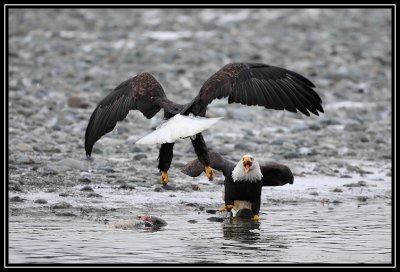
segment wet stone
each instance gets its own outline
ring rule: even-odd
[[[134,161],[135,160],[138,160],[147,159],[147,155],[145,154],[137,154],[133,156]]]
[[[321,129],[321,126],[320,125],[316,123],[317,124],[313,124],[309,126],[309,129],[315,131],[317,131]]]
[[[212,214],[216,214],[218,210],[207,209],[206,212],[207,213]]]
[[[311,156],[318,154],[317,153],[314,149],[306,147],[302,147],[299,149],[299,153],[302,155]]]
[[[348,166],[347,164],[346,169],[351,172],[355,172],[361,174],[372,174],[372,172],[365,170],[357,166],[349,165]]]
[[[9,185],[9,190],[12,191],[17,191],[21,192],[22,190],[21,185],[16,183],[14,184]]]
[[[72,206],[72,205],[66,202],[59,202],[50,206],[53,209],[62,209],[71,208]]]
[[[336,188],[331,191],[333,192],[335,192],[340,193],[344,191],[340,188]]]
[[[118,187],[121,189],[126,189],[124,190],[129,189],[131,190],[136,188],[132,185],[124,183],[125,184],[122,184]]]
[[[354,124],[347,124],[344,128],[345,131],[365,131],[367,127],[367,126],[360,124],[352,123]]]
[[[369,199],[368,198],[367,196],[359,196],[358,195],[357,200],[361,202],[365,202]]]
[[[18,164],[33,164],[37,162],[31,157],[24,155],[17,155],[15,158],[15,162]]]
[[[91,105],[85,100],[87,99],[77,96],[70,96],[67,103],[69,107],[74,108],[80,108],[85,109],[89,107]]]
[[[329,176],[335,176],[335,171],[328,166],[323,164],[319,164],[321,165],[318,165],[312,170],[318,172],[320,174],[326,175]]]
[[[101,197],[103,196],[97,193],[92,192],[87,195],[89,197]]]
[[[48,203],[47,200],[43,199],[37,199],[33,202],[39,204],[47,204]]]
[[[282,156],[286,159],[293,159],[300,158],[302,157],[300,153],[294,152],[289,152],[285,154]]]
[[[154,189],[155,192],[173,191],[176,191],[176,188],[173,184],[173,186],[168,184],[166,185],[160,185],[155,188]]]
[[[57,216],[72,217],[77,216],[75,213],[71,212],[58,212],[54,214]]]
[[[28,144],[24,143],[19,143],[21,144],[16,145],[16,149],[21,152],[32,152],[33,150],[32,146]]]
[[[189,192],[193,191],[193,189],[192,184],[184,183],[186,184],[182,184],[180,185],[175,189],[182,191]]]
[[[59,196],[64,197],[70,196],[70,194],[66,193],[60,193]]]
[[[225,220],[225,218],[219,217],[210,217],[206,219],[212,222],[224,222]]]
[[[90,179],[86,178],[83,178],[79,179],[79,182],[86,184],[92,183],[92,181]]]
[[[367,185],[368,184],[364,181],[360,181],[356,183],[351,183],[345,184],[342,186],[347,187],[366,187]]]
[[[190,207],[197,207],[200,205],[196,203],[186,203],[185,206]]]
[[[191,184],[193,192],[194,191],[200,191],[201,190],[199,186],[200,185],[195,184]]]
[[[274,139],[276,140],[272,140],[270,144],[271,145],[276,145],[280,146],[284,144],[285,140],[283,139]]]
[[[84,186],[84,187],[79,190],[82,191],[89,191],[93,192],[94,190],[89,186]]]
[[[11,197],[9,200],[9,202],[22,202],[26,200],[18,196],[13,196],[15,197]]]

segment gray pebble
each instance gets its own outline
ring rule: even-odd
[[[88,194],[88,197],[101,197],[103,196],[97,193],[92,192]]]
[[[68,217],[72,217],[77,216],[75,213],[71,212],[58,212],[56,213],[55,214],[55,215],[60,216]]]
[[[313,170],[313,171],[319,172],[317,173],[325,175],[330,176],[335,176],[335,173],[333,169],[332,170],[329,166],[322,164],[317,165]]]
[[[21,192],[22,190],[21,185],[16,183],[9,185],[9,190],[12,191],[16,191]]]
[[[358,195],[357,200],[361,202],[366,202],[368,198],[367,196],[359,196]]]
[[[66,202],[59,202],[57,203],[56,203],[50,206],[53,209],[62,209],[71,208],[72,206],[72,205]]]
[[[24,143],[19,143],[21,144],[16,145],[16,149],[21,152],[32,152],[33,150],[32,146],[28,144]]]
[[[85,98],[77,96],[78,95],[73,95],[68,98],[68,102],[67,103],[69,107],[74,108],[80,108],[85,109],[89,107],[90,105],[86,100]]]
[[[92,188],[89,186],[85,186],[81,188],[80,191],[88,191],[93,192],[94,191],[93,188]]]
[[[344,128],[345,131],[365,131],[367,128],[367,126],[365,125],[353,123],[351,124],[347,124]]]
[[[144,159],[147,159],[147,155],[145,154],[135,154],[133,157],[134,160],[137,161]]]
[[[47,204],[48,203],[47,200],[43,199],[37,199],[33,202],[39,204]]]
[[[367,186],[367,182],[363,181],[360,181],[356,183],[351,183],[345,184],[342,186],[347,187],[363,187]]]
[[[86,178],[82,178],[78,180],[80,181],[79,182],[87,184],[92,183],[92,181],[90,179]]]
[[[66,193],[60,193],[59,196],[64,197],[70,196],[70,194]]]
[[[9,202],[22,202],[26,200],[18,196],[13,196],[15,197],[11,197],[9,200]]]
[[[293,159],[300,158],[302,157],[300,153],[296,152],[289,152],[287,153],[286,153],[282,156],[286,159]]]

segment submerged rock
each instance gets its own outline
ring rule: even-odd
[[[206,219],[212,222],[225,222],[223,221],[227,218],[219,217],[210,217]]]

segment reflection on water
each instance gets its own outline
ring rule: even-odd
[[[228,240],[243,241],[247,243],[253,243],[260,238],[260,223],[249,219],[236,218],[234,217],[229,219],[222,223],[222,231],[224,239]]]
[[[39,218],[27,215],[11,216],[9,223],[9,263],[171,263],[316,263],[388,263],[391,259],[391,206],[383,204],[371,204],[358,206],[354,203],[331,206],[312,203],[302,205],[284,205],[272,206],[262,215],[259,222],[234,218],[218,222],[209,222],[207,213],[194,211],[173,213],[163,212],[163,218],[169,224],[157,231],[145,228],[124,230],[112,228],[111,224],[120,220],[110,218],[110,224],[104,224],[79,217],[69,218],[51,215]],[[126,211],[121,214],[130,214]]]

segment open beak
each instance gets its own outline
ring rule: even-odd
[[[243,165],[245,173],[248,173],[249,172],[252,165],[252,160],[251,158],[246,156],[247,157],[243,157]]]

